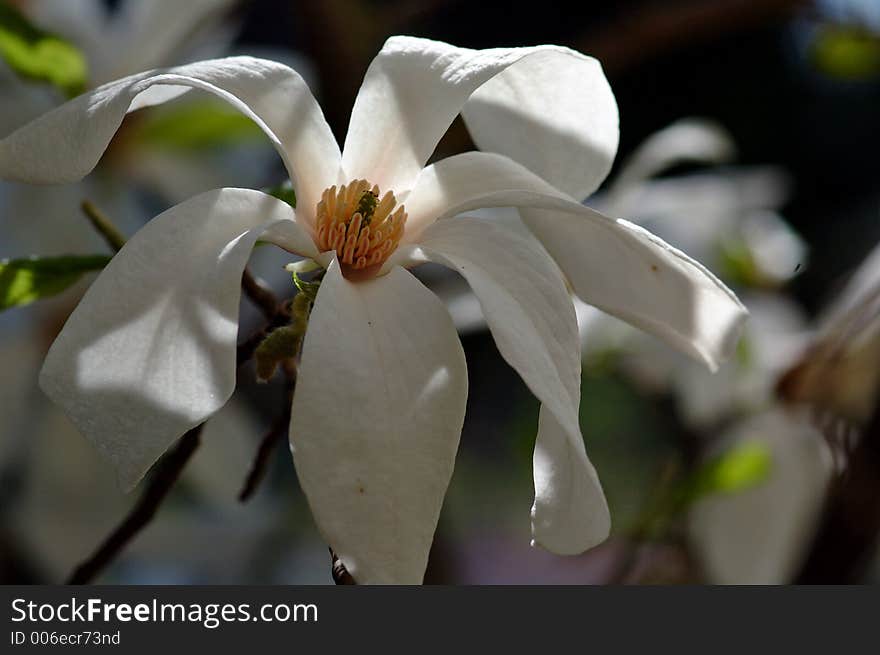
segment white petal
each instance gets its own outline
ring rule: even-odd
[[[35,183],[57,183],[77,181],[93,169],[128,111],[166,101],[180,94],[181,88],[198,88],[217,95],[254,120],[266,133],[284,160],[301,204],[300,218],[307,222],[324,188],[339,181],[339,150],[320,109],[302,78],[293,70],[275,62],[248,57],[232,57],[142,73],[103,86],[79,97],[44,115],[0,141],[0,179]]]
[[[606,312],[659,337],[683,352],[704,362],[712,371],[733,354],[749,312],[727,287],[702,265],[645,230],[622,219],[612,220],[588,208],[578,214],[534,209],[520,209],[523,220],[557,262],[580,298]]]
[[[355,103],[344,149],[344,168],[349,176],[366,178],[382,187],[402,193],[410,189],[417,175],[456,116],[461,112],[478,147],[508,155],[570,194],[581,199],[596,189],[610,169],[618,143],[618,118],[616,102],[597,60],[558,46],[472,50],[430,40],[408,37],[391,37],[370,65]]]
[[[62,407],[80,430],[117,469],[123,487],[133,487],[152,464],[176,439],[219,409],[231,395],[235,384],[235,355],[241,275],[255,241],[260,237],[307,256],[317,254],[310,239],[293,220],[290,206],[258,191],[225,189],[205,193],[175,207],[153,219],[127,243],[92,284],[49,351],[39,379],[43,390]]]
[[[549,202],[551,206],[567,207],[574,204],[568,196],[515,162],[505,157],[490,153],[469,152],[444,159],[423,169],[405,203],[408,216],[405,226],[404,242],[414,243],[419,241],[421,232],[436,221],[455,216],[467,211],[487,207],[543,206]]]
[[[451,319],[440,301],[408,272],[400,268],[367,282],[353,283],[344,278],[334,260],[322,282],[306,336],[293,406],[290,433],[295,466],[319,529],[358,583],[419,584],[422,580],[439,513],[452,472],[465,411],[468,376],[463,352]]]
[[[642,329],[655,334],[681,350],[705,362],[712,370],[732,354],[747,312],[735,295],[704,267],[640,227],[619,219],[613,220],[574,201],[510,159],[498,155],[474,152],[449,158],[425,169],[406,202],[409,213],[407,241],[420,241],[419,231],[437,217],[442,218],[480,207],[499,206],[518,206],[524,222],[556,261],[581,299]]]
[[[441,263],[460,273],[468,282],[476,294],[500,352],[542,403],[534,460],[535,500],[532,525],[535,541],[555,552],[566,554],[579,553],[605,540],[610,530],[610,517],[598,477],[586,454],[579,426],[578,413],[580,397],[580,347],[574,308],[559,270],[534,240],[514,233],[486,220],[468,217],[456,220],[439,221],[424,231],[419,246],[405,246],[400,257],[409,256],[412,261],[425,260]]]

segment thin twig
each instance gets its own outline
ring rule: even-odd
[[[250,498],[265,475],[271,455],[279,443],[287,434],[290,422],[292,405],[292,400],[296,382],[295,374],[288,376],[287,391],[285,395],[284,410],[278,418],[272,424],[261,442],[247,477],[238,498],[240,502],[246,502]]]
[[[188,431],[171,451],[167,453],[157,466],[156,470],[139,500],[123,521],[101,545],[93,555],[79,565],[68,580],[66,584],[86,584],[92,581],[106,566],[110,564],[135,535],[149,523],[199,445],[203,423]]]
[[[81,210],[90,222],[92,226],[104,239],[111,248],[116,252],[120,251],[126,242],[126,238],[124,236],[107,216],[88,200],[84,200],[81,204]]]
[[[261,311],[267,320],[273,320],[278,312],[279,302],[277,298],[265,282],[253,275],[249,269],[245,267],[242,277],[242,288],[245,294]]]

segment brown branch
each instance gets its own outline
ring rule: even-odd
[[[261,311],[267,320],[273,320],[278,312],[279,302],[275,295],[265,283],[265,282],[253,275],[249,269],[245,267],[242,277],[242,288],[245,294]]]
[[[199,445],[203,423],[188,431],[171,451],[167,453],[159,463],[146,488],[137,503],[122,522],[90,557],[78,566],[68,580],[66,584],[88,584],[107,566],[111,563],[132,538],[150,522]]]
[[[285,396],[284,410],[278,418],[272,424],[261,442],[242,489],[238,497],[240,502],[245,502],[250,499],[257,487],[264,477],[272,454],[282,439],[287,435],[291,416],[293,394],[295,389],[296,381],[295,373],[287,376],[287,392]]]

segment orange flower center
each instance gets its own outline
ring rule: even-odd
[[[398,206],[393,192],[388,191],[380,199],[378,185],[371,186],[367,180],[355,180],[338,188],[334,185],[324,191],[316,209],[317,245],[321,251],[334,250],[342,264],[357,270],[361,270],[383,264],[397,247],[403,235],[407,215],[403,205]]]

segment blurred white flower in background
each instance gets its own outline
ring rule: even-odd
[[[132,180],[158,192],[212,188],[218,176],[206,176],[203,151],[201,167],[191,158],[163,171],[147,155],[166,163],[170,158],[135,131],[128,143],[121,144],[95,175],[75,186],[53,189],[41,189],[0,182],[0,230],[5,234],[0,257],[84,253],[102,250],[100,238],[88,229],[79,213],[79,204],[87,198],[106,210],[127,233],[133,231],[151,215],[132,195]],[[183,3],[170,0],[124,1],[111,13],[102,0],[30,0],[15,5],[39,28],[68,39],[85,54],[88,87],[96,87],[119,75],[124,75],[158,65],[180,63],[205,54],[219,54],[227,49],[235,32],[220,21],[232,0],[199,0]],[[45,84],[22,80],[0,59],[0,135],[5,135],[64,101],[63,93]],[[126,149],[138,150],[138,157],[127,157]],[[29,217],[40,216],[39,228]],[[238,166],[243,174],[249,167]],[[180,200],[173,195],[166,200]],[[172,13],[176,20],[167,21]]]
[[[783,584],[791,581],[809,548],[833,470],[831,455],[822,436],[803,415],[774,409],[745,418],[730,428],[710,450],[710,455],[749,445],[764,449],[770,455],[770,469],[767,478],[748,488],[729,493],[718,493],[702,498],[690,509],[688,529],[696,556],[708,581],[721,584]]]
[[[736,152],[731,137],[719,126],[703,120],[684,119],[653,135],[634,151],[610,186],[609,191],[596,200],[609,215],[626,215],[687,252],[693,252],[730,284],[741,290],[741,298],[751,314],[736,356],[713,374],[695,367],[651,337],[644,335],[576,300],[585,361],[611,353],[617,357],[621,368],[648,389],[673,391],[684,419],[697,429],[704,429],[737,412],[758,410],[770,403],[775,379],[799,351],[807,331],[806,318],[796,302],[779,289],[802,269],[806,261],[806,244],[777,212],[787,198],[787,179],[781,171],[770,167],[720,167]],[[713,165],[709,170],[656,179],[656,175],[681,164]]]
[[[739,292],[751,315],[735,356],[711,375],[651,339],[576,301],[586,361],[612,353],[621,370],[647,390],[672,393],[682,421],[708,441],[707,459],[752,443],[766,450],[771,464],[766,479],[747,489],[709,494],[688,512],[689,537],[705,576],[711,583],[788,583],[801,562],[821,510],[832,469],[831,455],[821,435],[802,415],[781,410],[775,398],[776,382],[802,351],[813,330],[803,310],[783,287],[806,266],[807,246],[779,213],[788,193],[786,175],[773,167],[722,167],[736,152],[731,139],[719,126],[703,121],[683,120],[652,136],[635,151],[603,199],[606,212],[625,213],[678,246],[695,252]],[[709,165],[715,168],[658,179],[650,177],[683,163]]]
[[[685,419],[696,428],[705,428],[735,412],[761,409],[772,401],[772,389],[776,379],[800,351],[809,330],[803,310],[781,288],[806,266],[807,245],[778,212],[788,197],[788,180],[779,168],[719,166],[734,157],[735,148],[731,137],[718,125],[702,119],[683,119],[649,137],[635,150],[609,184],[609,189],[591,200],[609,216],[626,216],[696,258],[728,283],[742,290],[741,298],[750,312],[737,355],[713,374],[672,350],[659,340],[587,304],[573,295],[586,365],[612,354],[621,369],[646,390],[673,392]],[[419,274],[445,302],[461,334],[487,329],[478,301],[461,279],[436,268]],[[513,229],[527,232],[515,210],[493,209],[481,212]],[[706,170],[661,178],[653,177],[683,164],[712,167]]]
[[[723,494],[714,492],[700,501],[688,515],[689,535],[705,575],[712,582],[786,582],[796,570],[820,510],[831,471],[830,454],[819,433],[809,423],[778,408],[774,391],[779,376],[794,362],[810,338],[812,327],[800,306],[783,287],[806,265],[807,246],[779,213],[788,196],[788,180],[781,170],[767,166],[729,166],[736,151],[731,137],[719,125],[700,119],[683,119],[649,137],[632,154],[595,203],[611,216],[625,215],[698,258],[740,290],[740,298],[751,313],[735,356],[712,373],[668,348],[664,343],[574,298],[585,364],[605,367],[609,360],[644,392],[670,394],[687,429],[704,436],[708,459],[748,443],[765,448],[771,462],[767,478],[751,488]],[[463,333],[486,329],[479,304],[459,280],[428,270],[424,276],[445,302]],[[487,210],[513,227],[525,229],[513,211]],[[689,167],[684,173],[674,173],[683,166]]]

